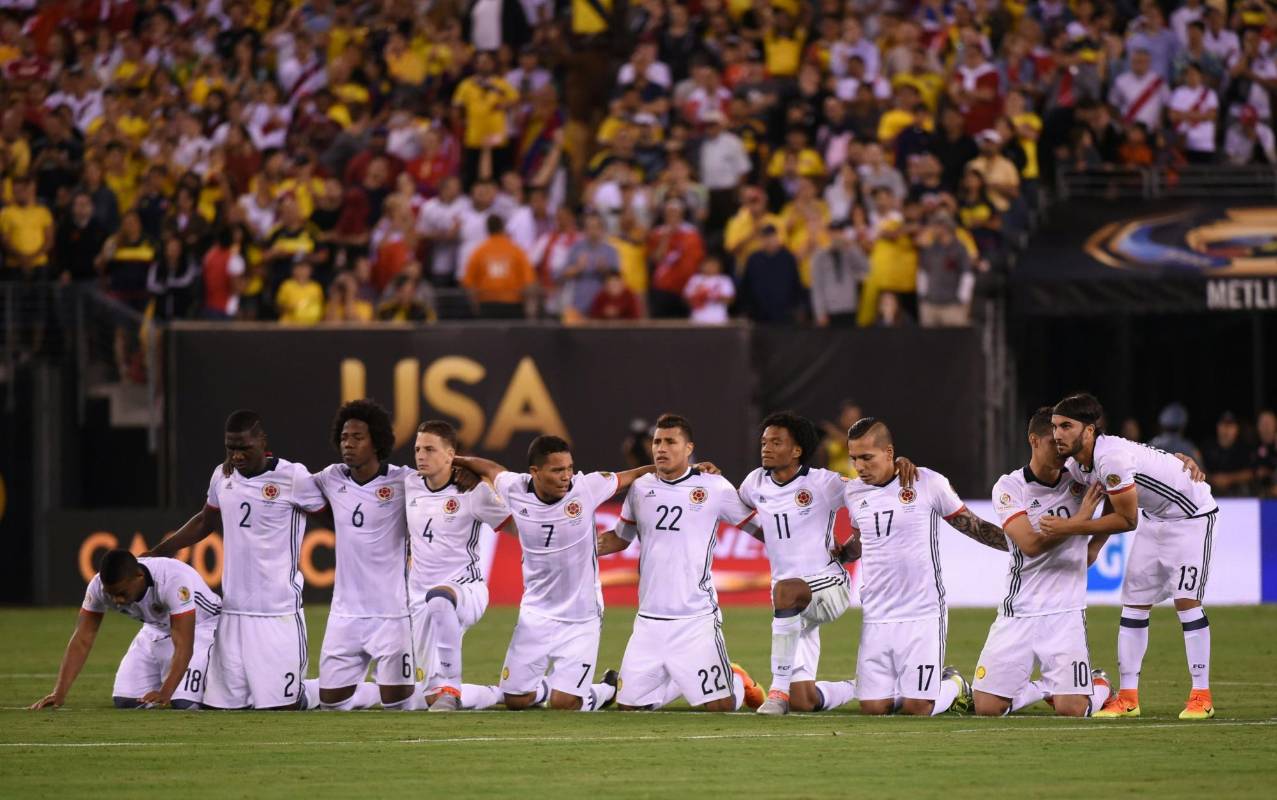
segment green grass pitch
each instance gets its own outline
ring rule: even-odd
[[[53,713],[20,710],[50,690],[59,659],[74,622],[74,609],[0,609],[0,797],[340,797],[660,797],[1113,797],[1271,797],[1277,774],[1277,608],[1211,608],[1215,721],[1188,724],[1175,719],[1189,690],[1179,626],[1171,610],[1155,610],[1141,690],[1144,718],[1137,720],[1056,720],[1044,704],[1012,718],[861,719],[852,705],[836,712],[767,719],[750,714],[700,714],[681,709],[641,714],[490,711],[444,715],[383,713],[197,713],[116,711],[109,706],[113,670],[137,626],[117,615],[110,616],[66,707]],[[767,685],[770,618],[766,609],[727,608],[725,624],[729,653]],[[514,620],[514,609],[493,609],[465,638],[467,680],[495,680]],[[952,611],[948,660],[970,676],[993,615],[991,609]],[[860,618],[855,611],[824,630],[823,677],[851,677]],[[1116,608],[1092,609],[1089,624],[1094,662],[1115,674]],[[634,610],[614,607],[607,612],[600,664],[619,665]],[[316,674],[326,609],[310,608],[311,674]]]

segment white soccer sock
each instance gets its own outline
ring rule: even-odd
[[[817,710],[821,711],[832,710],[849,702],[854,698],[855,690],[855,683],[852,679],[843,681],[816,681],[816,688],[820,695],[822,700]]]
[[[347,699],[335,704],[321,703],[322,709],[327,710],[347,711],[370,708],[380,703],[380,693],[376,684],[366,682],[356,685],[354,693]]]
[[[939,696],[935,702],[931,716],[936,716],[944,713],[950,708],[957,697],[959,692],[959,688],[955,680],[942,680],[940,685]]]
[[[463,683],[460,688],[461,696],[461,708],[471,710],[482,710],[503,702],[504,696],[498,686],[492,685],[482,685]]]
[[[302,710],[316,710],[320,708],[319,693],[319,682],[318,678],[303,680],[302,685],[303,705]]]
[[[1201,606],[1182,611],[1176,611],[1182,625],[1186,655],[1193,689],[1209,689],[1210,647],[1210,626],[1204,610]]]
[[[1143,661],[1148,645],[1150,610],[1125,607],[1122,610],[1117,644],[1120,680],[1119,688],[1123,690],[1137,690]]]
[[[733,669],[732,674],[733,679],[732,688],[734,700],[734,710],[738,710],[744,705],[745,699],[745,686],[740,676]]]
[[[448,598],[436,596],[427,601],[426,608],[433,634],[436,657],[439,667],[439,673],[445,683],[455,689],[459,686],[462,674],[461,651],[461,627],[455,604]]]
[[[1042,701],[1049,695],[1041,681],[1030,681],[1018,691],[1016,695],[1011,699],[1007,714],[1012,714],[1024,708]]]
[[[1104,704],[1111,695],[1111,690],[1109,686],[1102,684],[1094,684],[1093,689],[1093,694],[1090,700],[1090,705],[1087,712],[1087,716],[1091,716],[1096,711],[1102,708]]]
[[[579,711],[597,711],[601,709],[602,705],[615,697],[616,692],[616,688],[606,683],[597,683],[591,685],[591,692],[589,696],[582,699],[582,705]]]
[[[772,621],[771,659],[772,683],[770,688],[788,694],[791,684],[793,667],[802,626],[802,620],[796,609],[778,610]]]

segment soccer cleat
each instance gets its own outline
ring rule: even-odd
[[[614,704],[616,696],[619,691],[619,674],[617,670],[613,669],[608,669],[601,678],[601,682],[612,687],[614,691],[611,698],[600,704],[597,710],[603,710]]]
[[[1111,682],[1107,673],[1107,672],[1100,668],[1096,668],[1091,671],[1092,686],[1101,685],[1109,687],[1111,693]]]
[[[460,710],[460,692],[453,687],[447,686],[440,689],[433,704],[429,708],[429,712],[450,712]]]
[[[1180,720],[1201,720],[1213,718],[1215,712],[1213,706],[1211,694],[1209,689],[1192,689],[1184,710],[1179,715]]]
[[[747,673],[743,667],[736,663],[732,663],[731,668],[741,682],[744,689],[744,703],[748,708],[758,710],[763,703],[765,697],[762,687]]]
[[[953,681],[957,684],[958,688],[957,696],[946,713],[952,713],[960,716],[969,713],[973,706],[973,693],[969,682],[964,678],[956,667],[947,666],[942,669],[942,679]]]
[[[1100,710],[1093,713],[1091,717],[1105,719],[1135,717],[1139,717],[1141,713],[1138,698],[1138,691],[1122,689],[1116,695],[1112,695]]]
[[[757,713],[767,715],[785,715],[789,712],[790,706],[789,694],[778,690],[774,689],[769,692],[765,701],[757,709]]]

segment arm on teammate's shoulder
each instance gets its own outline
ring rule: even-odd
[[[598,534],[597,545],[597,553],[600,557],[623,551],[630,546],[631,541],[621,537],[614,531],[605,531]]]
[[[103,613],[81,609],[78,618],[75,630],[68,644],[59,668],[54,690],[43,698],[30,706],[31,710],[59,707],[63,704],[73,684],[88,658],[100,627]]]
[[[956,512],[944,518],[947,523],[957,531],[977,542],[997,550],[1009,551],[1006,535],[1002,528],[975,515],[964,505]]]
[[[1184,471],[1189,473],[1190,477],[1193,482],[1205,482],[1207,479],[1206,473],[1192,457],[1188,455],[1175,452],[1174,456],[1182,462]]]
[[[495,480],[496,476],[507,471],[505,467],[493,461],[475,456],[455,456],[453,460],[454,465],[463,469],[469,470],[483,479],[491,481]]]
[[[647,465],[622,472],[615,473],[617,480],[617,485],[615,493],[619,493],[628,489],[633,483],[637,479],[655,471],[654,465]]]
[[[917,476],[917,467],[910,459],[901,456],[896,458],[894,462],[898,475],[901,486],[905,488],[912,488]]]
[[[173,653],[168,671],[160,688],[147,693],[138,699],[144,704],[167,706],[182,680],[193,655],[197,612],[192,610],[170,616],[170,630],[173,647]]]
[[[1063,539],[1046,536],[1033,529],[1027,515],[1023,513],[1018,513],[1006,522],[1003,529],[1006,535],[1022,553],[1030,557],[1036,557],[1059,545]]]
[[[1085,513],[1085,509],[1074,518],[1044,517],[1041,523],[1042,532],[1050,536],[1087,535],[1107,535],[1123,533],[1135,530],[1138,523],[1139,510],[1137,493],[1133,485],[1108,495],[1104,500],[1104,513],[1095,519]],[[1098,491],[1094,485],[1088,492],[1088,500],[1091,492]]]
[[[217,521],[220,515],[220,510],[206,504],[204,507],[172,534],[165,538],[144,555],[152,557],[174,557],[181,550],[198,543],[217,530]]]

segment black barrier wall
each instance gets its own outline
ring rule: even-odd
[[[665,410],[685,414],[696,428],[697,458],[713,460],[735,481],[757,465],[757,423],[762,413],[790,406],[817,419],[835,419],[839,399],[855,396],[868,412],[890,420],[901,452],[948,475],[960,492],[983,496],[990,476],[981,475],[983,382],[978,336],[972,330],[816,330],[662,327],[576,328],[474,324],[417,328],[330,328],[299,330],[263,326],[235,327],[177,324],[167,332],[166,471],[172,483],[168,495],[180,508],[196,510],[203,501],[212,470],[224,457],[221,431],[226,414],[238,407],[253,408],[263,415],[274,452],[316,470],[335,460],[328,426],[342,400],[371,395],[388,407],[396,423],[395,463],[411,463],[412,434],[420,420],[439,417],[458,425],[465,449],[522,469],[530,440],[543,432],[567,436],[580,469],[616,469],[625,465],[620,447],[633,418],[652,420]]]

